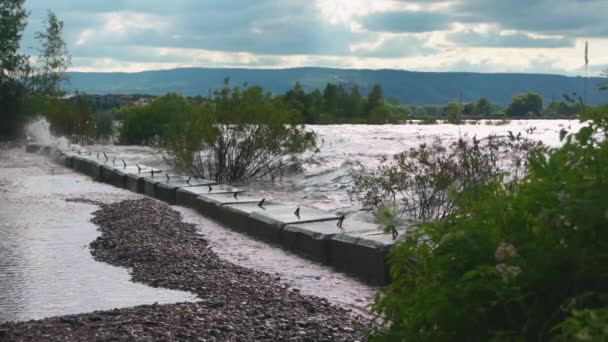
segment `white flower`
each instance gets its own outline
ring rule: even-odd
[[[512,244],[508,244],[503,242],[498,245],[498,246],[495,253],[495,256],[498,261],[502,261],[503,260],[507,257],[513,257],[517,256],[517,252],[515,248]]]

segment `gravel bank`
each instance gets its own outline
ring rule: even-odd
[[[155,305],[51,318],[37,321],[0,324],[0,341],[31,340],[181,340],[232,340],[239,341],[262,340],[292,340],[309,341],[362,340],[362,328],[367,322],[362,318],[317,297],[305,296],[281,283],[280,279],[267,274],[243,268],[219,259],[202,236],[196,233],[194,226],[183,222],[179,213],[162,203],[149,199],[140,199],[108,204],[99,203],[100,209],[94,213],[93,222],[99,226],[102,235],[90,244],[91,252],[97,261],[130,268],[133,280],[153,286],[192,292],[200,298],[199,302],[168,305]]]

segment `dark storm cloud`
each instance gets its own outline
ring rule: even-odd
[[[608,1],[602,0],[498,0],[491,1],[483,0],[463,0],[454,7],[454,11],[465,16],[471,21],[487,22],[496,23],[506,28],[551,34],[561,34],[569,36],[608,36],[608,21],[606,21],[606,13],[608,13]]]

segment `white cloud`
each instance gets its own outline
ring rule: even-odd
[[[35,47],[32,30],[39,30],[47,7],[52,8],[65,23],[65,36],[73,56],[73,70],[128,71],[196,66],[207,67],[269,67],[318,66],[352,68],[388,68],[433,71],[528,72],[545,72],[582,74],[584,41],[590,41],[590,71],[608,64],[608,28],[603,14],[608,5],[606,1],[576,1],[576,6],[566,0],[508,0],[316,0],[312,2],[296,0],[238,0],[224,1],[175,0],[169,4],[159,1],[88,1],[84,2],[28,0],[25,5],[33,9],[24,47]]]

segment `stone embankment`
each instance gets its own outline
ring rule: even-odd
[[[387,256],[397,240],[405,232],[404,228],[397,229],[394,234],[384,234],[376,225],[330,214],[308,207],[291,207],[267,200],[260,195],[250,194],[228,185],[218,184],[211,180],[173,175],[158,169],[142,165],[100,152],[92,152],[75,145],[65,148],[30,144],[27,148],[28,152],[39,152],[51,155],[66,166],[88,175],[96,180],[150,196],[168,203],[190,207],[230,228],[268,242],[278,245],[314,260],[330,265],[336,270],[353,275],[370,284],[383,285],[389,282]]]

